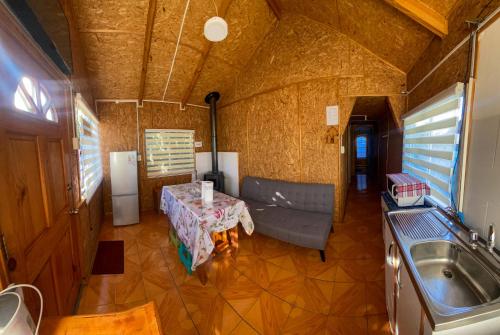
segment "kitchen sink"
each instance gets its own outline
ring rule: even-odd
[[[468,251],[460,245],[454,242],[443,240],[435,240],[414,244],[410,249],[410,253],[418,273],[425,288],[433,299],[439,303],[456,308],[479,306],[490,302],[500,297],[500,285],[495,277]]]

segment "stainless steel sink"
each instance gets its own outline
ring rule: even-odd
[[[436,240],[418,243],[411,246],[410,253],[419,275],[424,284],[424,286],[434,300],[442,304],[456,308],[465,307],[472,307],[482,305],[492,301],[500,297],[500,285],[493,275],[475,258],[465,248],[454,242],[443,240]]]

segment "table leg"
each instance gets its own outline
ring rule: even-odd
[[[228,231],[227,231],[229,242],[231,249],[231,253],[234,259],[235,258],[236,258],[238,251],[238,226],[236,226]]]
[[[206,284],[208,280],[207,267],[209,262],[207,260],[207,262],[200,264],[196,269],[196,273],[202,285],[206,285]]]

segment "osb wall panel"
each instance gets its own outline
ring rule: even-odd
[[[327,24],[341,32],[340,19],[340,14],[338,8],[337,1],[307,1],[285,0],[280,0],[280,4],[284,11],[293,13],[298,14],[302,14],[306,15],[310,18],[322,23]]]
[[[175,49],[175,42],[169,42],[156,37],[154,32],[151,47],[145,86],[145,99],[151,99],[162,100],[172,61],[172,57],[166,56],[174,53]],[[202,56],[200,52],[188,46],[182,45],[178,48],[178,52],[171,77],[168,89],[165,96],[165,100],[179,101],[190,84],[190,80],[194,75],[197,64]]]
[[[391,6],[382,1],[374,0],[338,0],[338,4],[340,15],[340,24],[343,32],[358,42],[367,47],[376,54],[406,72],[410,69],[417,59],[420,54],[424,51],[433,37],[433,34],[425,28]]]
[[[185,45],[201,50],[205,45],[209,43],[205,38],[203,34],[204,23],[211,17],[216,15],[216,10],[212,1],[191,1],[186,18],[184,29],[182,33],[182,41]],[[160,0],[158,3],[155,21],[154,32],[159,37],[172,41],[176,41],[177,39],[182,18],[185,9],[186,1],[170,0]],[[215,0],[218,9],[220,10],[228,5],[232,0]],[[171,53],[169,56],[171,59]]]
[[[315,22],[299,16],[286,15],[282,19],[276,31],[269,35],[240,77],[237,89],[237,98],[247,97],[251,95],[294,83],[322,77],[330,77],[348,74],[349,54],[349,40],[334,30],[330,30]],[[314,58],[314,62],[310,61]]]
[[[100,0],[73,0],[76,11],[75,11],[79,18],[83,18],[79,22],[81,30],[100,29],[109,29],[127,31],[131,32],[136,31],[145,31],[144,23],[147,13],[144,12],[148,5],[148,0],[137,0],[132,2],[121,0],[108,0],[104,2]]]
[[[177,105],[145,102],[143,108],[139,108],[139,126],[140,134],[139,148],[137,148],[137,139],[136,134],[137,120],[135,104],[129,103],[116,104],[112,103],[99,103],[101,134],[101,147],[103,159],[104,181],[104,207],[106,214],[112,211],[109,165],[109,152],[115,151],[138,150],[144,159],[138,163],[139,169],[139,185],[140,207],[141,211],[153,209],[153,189],[167,184],[185,183],[191,181],[191,175],[176,176],[161,178],[147,178],[146,169],[146,160],[144,142],[144,129],[190,129],[195,130],[195,140],[203,143],[202,148],[196,148],[196,152],[210,151],[210,126],[208,110],[189,107],[182,111]]]
[[[216,91],[221,92],[221,99],[219,105],[225,102],[230,94],[230,88],[234,86],[236,76],[239,72],[238,68],[236,68],[223,61],[219,60],[214,57],[209,57],[205,62],[204,67],[192,92],[190,101],[202,105],[206,105],[204,98],[209,92]]]
[[[83,33],[82,38],[86,47],[87,68],[92,81],[94,95],[100,98],[121,99],[137,98],[141,73],[141,62],[143,42],[143,35],[131,34]]]
[[[252,51],[256,49],[268,32],[271,27],[276,23],[276,19],[265,0],[233,0],[226,14],[229,32],[228,36],[224,41],[213,44],[212,50],[210,52],[210,57],[215,57],[221,59],[237,68],[242,68],[247,64],[252,55]]]
[[[408,110],[410,110],[457,82],[464,82],[467,76],[468,50],[469,43],[467,43],[458,50],[449,58],[433,73],[408,96]]]
[[[425,76],[454,48],[472,31],[465,21],[470,19],[479,17],[483,18],[487,16],[500,6],[500,0],[479,0],[475,1],[465,0],[458,0],[450,14],[448,20],[448,28],[449,32],[447,37],[443,39],[436,38],[432,40],[428,48],[422,54],[411,70],[408,74],[408,88],[411,89]],[[456,56],[458,58],[450,61],[455,65],[448,64],[449,68],[442,74],[445,76],[447,71],[456,72],[461,70],[464,66],[463,60],[464,54]],[[427,91],[430,98],[440,91],[434,91],[431,86]],[[412,107],[419,104],[416,102],[411,102]],[[422,99],[413,99],[410,95],[410,100],[417,101]],[[462,47],[460,53],[466,53]],[[434,79],[428,78],[426,82],[432,81]]]
[[[278,28],[269,35],[237,79],[234,96],[226,97],[219,111],[219,149],[224,150],[238,151],[240,155],[240,178],[246,175],[254,175],[268,178],[294,181],[335,183],[336,189],[335,219],[339,221],[343,217],[344,205],[347,189],[345,155],[339,155],[340,137],[335,138],[335,143],[327,144],[326,138],[331,128],[326,126],[325,106],[338,104],[341,128],[345,128],[357,95],[398,95],[405,86],[405,74],[383,61],[345,36],[324,25],[300,16],[285,15]]]
[[[337,105],[337,83],[334,78],[333,80],[329,80],[309,82],[299,85],[299,102],[301,149],[302,175],[301,181],[313,183],[336,183],[336,177],[338,173],[338,138],[336,143],[327,143],[327,139],[328,131],[330,127],[326,125],[325,114],[325,106],[333,105]]]
[[[222,96],[221,103],[228,101],[230,96],[234,96],[233,91],[236,78],[248,62],[265,37],[271,30],[275,29],[276,23],[276,19],[270,9],[265,0],[233,0],[228,9],[226,17],[230,32],[227,38],[223,41],[213,44],[189,100],[191,103],[200,104],[204,104],[204,98],[207,93],[216,90],[220,92]]]
[[[200,81],[188,102],[203,105],[203,98],[207,93],[216,89],[224,92],[230,89],[240,69],[244,67],[265,36],[275,26],[276,20],[265,0],[215,0],[219,15],[225,17],[229,25],[229,35],[226,40],[212,45],[206,40],[203,34],[203,26],[207,19],[217,14],[213,1],[191,1],[187,14],[174,68],[164,100],[179,101],[184,98],[194,77],[197,66],[209,46],[213,46],[208,55],[208,59],[201,71]],[[138,97],[148,8],[148,0],[133,1],[113,0],[108,1],[86,0],[75,0],[74,7],[80,22],[79,27],[88,61],[87,68],[93,80],[93,90],[96,98],[121,99],[134,99]],[[151,50],[148,59],[148,69],[146,74],[144,99],[162,100],[173,57],[186,2],[173,0],[158,0],[152,32]]]
[[[79,30],[84,46],[88,72],[92,80],[93,93],[96,98],[110,98],[115,99],[124,98],[128,99],[137,97],[139,87],[147,12],[148,0],[128,1],[111,0],[104,2],[97,0],[74,0],[74,10],[78,20]]]
[[[308,1],[280,0],[285,12],[305,15],[314,20],[329,26],[346,35],[366,47],[372,52],[407,73],[418,57],[425,49],[433,37],[432,33],[402,13],[383,1],[375,0],[322,0]]]
[[[342,95],[383,94],[383,95],[398,94],[405,86],[405,74],[394,67],[389,65],[355,42],[350,40],[345,36],[326,26],[301,16],[293,15],[287,15],[281,20],[277,29],[266,40],[239,78],[236,90],[236,100],[290,84],[320,78],[341,77],[346,82],[342,84]]]
[[[275,179],[294,181],[300,181],[300,153],[299,149],[300,141],[299,116],[297,112],[297,87],[290,87],[261,95],[257,98],[250,99],[247,106],[250,120],[248,124],[248,169],[254,176]]]

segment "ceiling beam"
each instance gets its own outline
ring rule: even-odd
[[[154,23],[155,19],[157,4],[157,0],[149,0],[149,6],[148,11],[146,28],[144,44],[143,53],[143,57],[140,83],[138,99],[140,101],[142,101],[144,97],[144,93],[149,59],[151,44]]]
[[[444,16],[427,6],[419,0],[384,0],[389,4],[415,21],[428,29],[440,37],[443,38],[448,35],[448,21]]]
[[[266,0],[266,1],[271,9],[278,20],[280,20],[282,15],[281,6],[278,1],[279,0]]]
[[[205,47],[201,52],[201,56],[195,69],[193,77],[188,87],[184,93],[181,100],[181,105],[184,107],[190,98],[193,91],[203,69],[209,54],[215,42],[208,42]],[[220,16],[221,17],[225,18],[228,9],[232,1],[233,0],[227,0],[223,2],[219,12]]]

